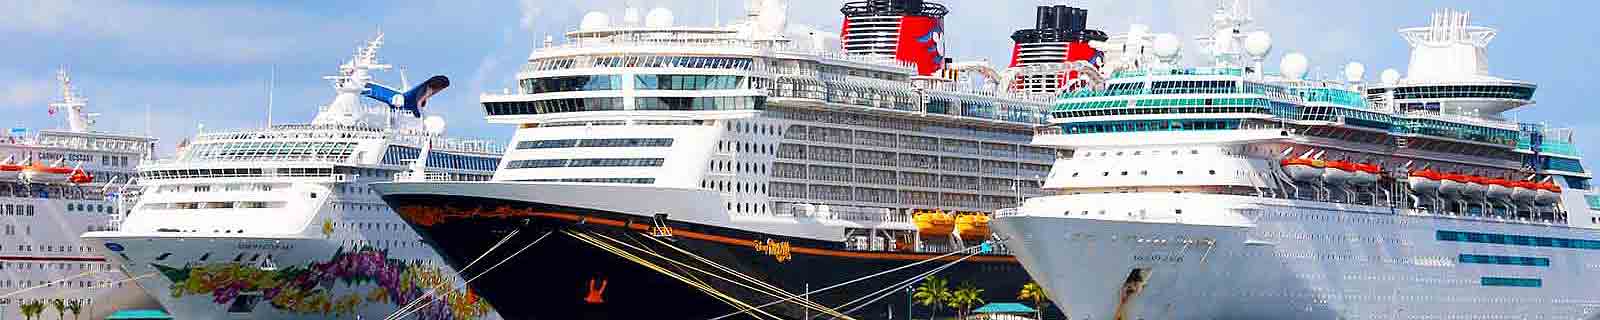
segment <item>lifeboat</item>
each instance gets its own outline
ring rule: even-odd
[[[954,220],[951,215],[940,211],[924,211],[914,214],[914,221],[921,234],[925,236],[945,236],[951,234],[954,228]]]
[[[14,181],[20,179],[21,173],[25,168],[25,166],[11,163],[0,163],[0,181]]]
[[[1321,176],[1326,183],[1335,185],[1348,183],[1353,176],[1354,164],[1349,162],[1339,161],[1327,161],[1325,170]]]
[[[955,231],[963,239],[969,240],[976,239],[987,239],[991,233],[989,225],[991,217],[980,213],[971,214],[959,215],[955,218]]]
[[[1536,196],[1535,201],[1536,204],[1543,205],[1553,204],[1559,200],[1559,196],[1561,192],[1561,188],[1555,184],[1550,182],[1536,184],[1537,189],[1535,191]]]
[[[1488,185],[1487,182],[1488,178],[1477,176],[1470,176],[1465,176],[1466,181],[1463,185],[1462,192],[1463,195],[1473,199],[1483,199],[1486,195]]]
[[[20,176],[25,180],[35,183],[57,183],[68,182],[75,171],[74,168],[62,166],[47,166],[37,162],[23,169]]]
[[[1326,163],[1320,160],[1316,160],[1303,158],[1289,158],[1281,161],[1281,164],[1292,180],[1304,182],[1315,180],[1323,175],[1324,167],[1326,167]]]
[[[1497,199],[1506,199],[1511,197],[1514,187],[1513,182],[1508,180],[1495,178],[1486,178],[1485,182],[1487,185],[1487,197]]]
[[[85,184],[90,183],[94,181],[94,176],[82,170],[75,170],[68,179],[69,182],[75,184]]]
[[[1538,184],[1527,181],[1516,181],[1511,183],[1513,184],[1512,198],[1517,201],[1528,202],[1534,201],[1537,196],[1537,188],[1539,188]]]
[[[1466,189],[1465,185],[1468,181],[1468,176],[1459,174],[1444,173],[1440,175],[1440,194],[1453,195],[1462,193]]]
[[[1432,170],[1424,169],[1422,170],[1412,171],[1407,179],[1409,186],[1414,192],[1428,194],[1433,194],[1438,192],[1441,185],[1442,175],[1438,172]]]
[[[1353,170],[1350,180],[1350,183],[1358,185],[1372,185],[1377,183],[1382,169],[1376,165],[1360,163],[1356,163],[1351,165]]]

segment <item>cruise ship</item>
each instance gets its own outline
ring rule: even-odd
[[[138,197],[140,188],[132,183],[137,165],[150,159],[156,139],[143,136],[96,131],[87,99],[79,95],[66,71],[58,71],[61,99],[49,105],[49,113],[65,117],[66,128],[37,130],[21,127],[12,128],[0,141],[0,222],[3,233],[0,237],[0,319],[18,319],[39,315],[34,309],[53,314],[60,308],[63,314],[74,317],[103,318],[119,310],[158,309],[156,301],[139,289],[132,280],[99,255],[100,248],[84,243],[75,236],[87,232],[113,228]]]
[[[1411,49],[1406,72],[1387,68],[1374,83],[1366,80],[1364,64],[1349,62],[1335,80],[1306,75],[1310,60],[1299,52],[1282,55],[1276,74],[1260,68],[1272,50],[1271,35],[1251,28],[1243,9],[1219,8],[1202,47],[1213,58],[1210,66],[1178,67],[1180,41],[1171,33],[1127,40],[1147,44],[1162,63],[1112,73],[1107,81],[1062,96],[1055,104],[1050,122],[1034,139],[1035,146],[1066,149],[1044,182],[1049,194],[997,213],[993,226],[1025,267],[1071,319],[1593,319],[1600,315],[1600,295],[1593,289],[1600,262],[1599,200],[1573,143],[1572,130],[1516,121],[1510,111],[1532,105],[1537,84],[1490,75],[1486,52],[1497,30],[1471,24],[1468,13],[1447,10],[1434,13],[1429,25],[1398,30]]]
[[[1088,11],[1065,6],[1038,7],[1036,27],[1012,33],[1014,60],[999,69],[983,61],[958,61],[942,56],[943,18],[955,9],[927,0],[876,0],[845,3],[840,33],[786,24],[786,1],[751,1],[744,18],[727,26],[679,26],[668,9],[624,9],[618,22],[603,12],[590,12],[561,44],[548,37],[520,70],[516,89],[480,97],[489,122],[517,126],[502,162],[491,181],[435,181],[376,183],[385,201],[471,282],[469,286],[509,319],[547,319],[738,318],[900,319],[954,314],[950,307],[910,305],[910,292],[931,275],[953,287],[979,287],[987,301],[1013,300],[1030,278],[1003,246],[989,244],[988,220],[995,209],[1015,206],[1023,197],[1039,195],[1039,182],[1057,157],[1055,148],[1027,146],[1056,94],[1100,75],[1094,65],[1109,55],[1086,44],[1109,38],[1102,32],[1085,28]]]
[[[339,67],[339,74],[327,77],[337,95],[307,124],[269,124],[268,128],[201,132],[181,147],[175,159],[139,166],[139,180],[147,192],[117,230],[86,233],[82,237],[123,272],[136,275],[156,275],[139,279],[139,285],[178,319],[498,319],[489,306],[461,285],[465,282],[379,199],[370,183],[432,176],[463,180],[486,180],[492,175],[502,150],[495,142],[444,137],[442,117],[421,115],[428,98],[448,86],[448,79],[438,75],[403,93],[375,82],[372,73],[392,68],[378,61],[377,52],[383,42],[380,34]],[[426,163],[414,162],[424,154],[433,154]]]

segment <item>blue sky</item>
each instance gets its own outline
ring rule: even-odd
[[[57,98],[53,77],[56,68],[65,64],[98,113],[101,130],[140,133],[146,131],[145,109],[152,110],[153,134],[163,139],[163,154],[203,123],[208,128],[258,127],[265,124],[269,73],[277,70],[274,118],[279,122],[306,121],[332,97],[328,84],[319,77],[330,74],[362,41],[381,31],[388,35],[382,56],[417,80],[436,73],[452,77],[453,86],[430,104],[431,111],[449,118],[451,134],[505,139],[510,128],[483,123],[477,94],[511,86],[515,71],[536,43],[548,35],[560,38],[588,10],[606,10],[618,16],[625,5],[672,8],[681,24],[706,25],[735,18],[743,14],[744,0],[608,0],[574,1],[535,0],[422,2],[404,1],[136,1],[14,0],[0,3],[0,35],[7,45],[0,57],[11,62],[0,66],[0,114],[0,126],[59,127],[61,119],[48,117],[45,104]],[[1405,70],[1408,49],[1394,30],[1426,24],[1430,13],[1439,7],[1473,11],[1474,24],[1499,28],[1499,35],[1489,48],[1491,74],[1538,83],[1537,105],[1510,113],[1515,119],[1576,128],[1584,154],[1600,154],[1600,138],[1584,139],[1600,131],[1600,114],[1589,108],[1600,63],[1591,53],[1600,48],[1600,28],[1581,26],[1598,5],[1584,1],[1255,1],[1252,6],[1259,26],[1274,34],[1274,56],[1297,51],[1310,57],[1313,72],[1335,77],[1343,64],[1356,60],[1367,65],[1369,80],[1385,67]],[[1010,31],[1031,25],[1035,0],[944,0],[954,11],[947,17],[946,54],[961,59],[1008,60]],[[1129,23],[1150,24],[1155,32],[1174,32],[1187,39],[1204,33],[1213,1],[1089,0],[1064,2],[1090,9],[1090,26],[1114,33],[1126,30]],[[839,0],[790,1],[791,22],[837,30]],[[1186,53],[1198,53],[1198,44],[1184,43]],[[396,83],[397,72],[379,76]]]

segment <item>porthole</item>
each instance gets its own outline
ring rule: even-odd
[[[1185,171],[1179,170],[1175,172],[1177,173],[1175,174],[1179,175],[1183,175]]]
[[[1139,175],[1146,176],[1148,175],[1148,171],[1146,170],[1141,170]]]
[[[1122,176],[1127,176],[1128,174],[1128,172],[1127,171],[1123,171],[1119,174]]]
[[[1209,174],[1214,175],[1216,174],[1216,171],[1214,170],[1209,170]]]
[[[1078,177],[1079,175],[1079,173],[1077,172],[1073,172],[1075,173],[1072,173],[1071,177]]]
[[[1103,172],[1103,176],[1109,176],[1109,172]]]

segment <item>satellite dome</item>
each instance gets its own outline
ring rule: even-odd
[[[1400,72],[1393,68],[1389,68],[1381,72],[1380,76],[1380,80],[1383,84],[1388,85],[1392,85],[1397,84],[1401,77]]]
[[[1177,56],[1180,49],[1181,43],[1177,36],[1169,33],[1158,34],[1154,39],[1153,44],[1154,53],[1155,55],[1164,59]]]
[[[446,121],[442,117],[435,115],[431,115],[426,117],[423,121],[424,126],[428,133],[435,135],[442,134],[445,128]]]
[[[603,12],[597,11],[592,11],[585,14],[581,20],[579,30],[589,30],[604,29],[609,27],[609,15]]]
[[[1259,58],[1267,55],[1270,51],[1272,47],[1272,40],[1269,34],[1264,31],[1256,31],[1249,34],[1245,40],[1245,47],[1246,51],[1250,56]]]
[[[1279,68],[1285,77],[1297,80],[1303,79],[1307,70],[1309,62],[1306,56],[1297,52],[1286,54],[1281,60]]]
[[[1358,62],[1351,62],[1346,65],[1344,72],[1346,82],[1357,83],[1361,82],[1364,76],[1365,66]]]
[[[673,12],[668,9],[659,7],[651,10],[645,15],[645,26],[652,28],[663,28],[673,26],[675,18]]]

